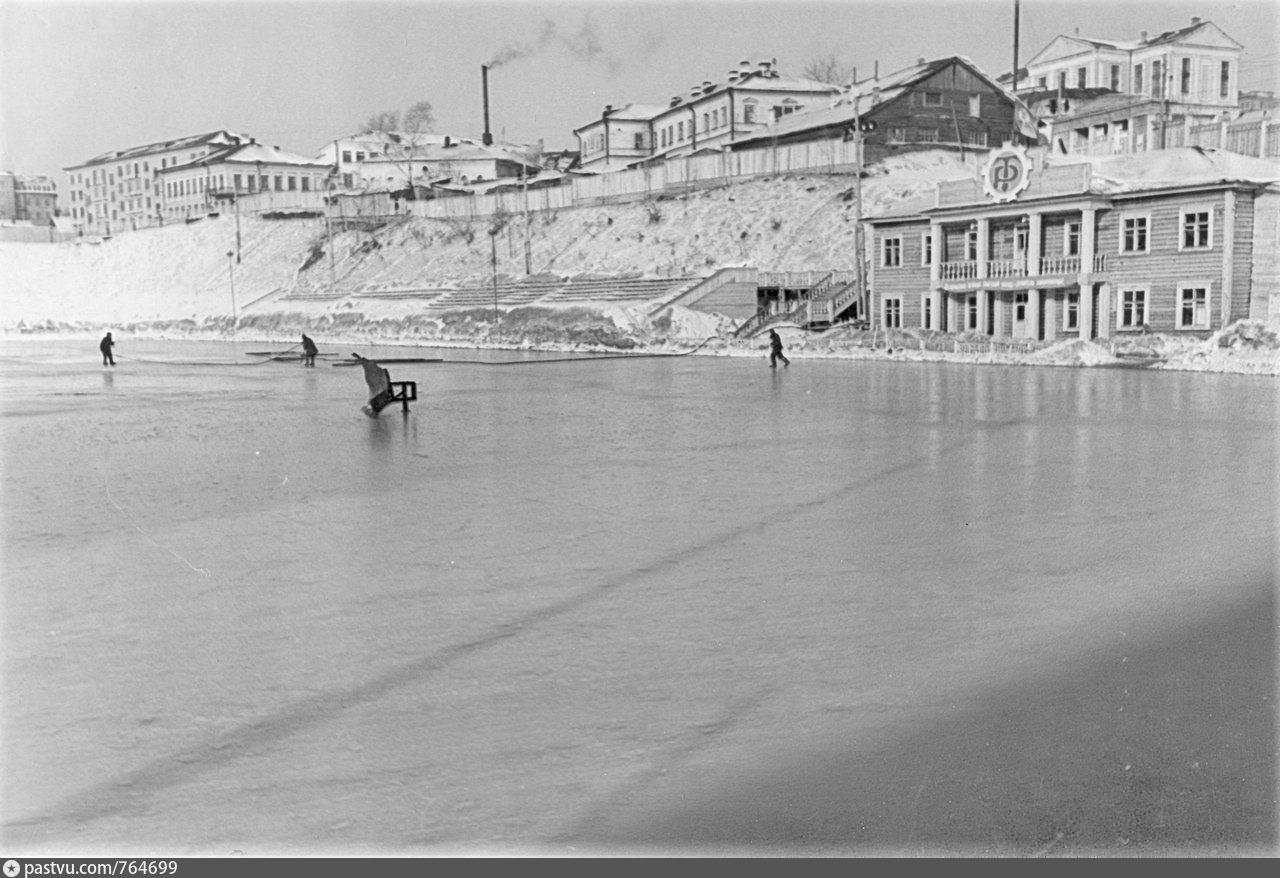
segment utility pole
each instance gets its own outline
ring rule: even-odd
[[[496,272],[496,237],[500,230],[495,226],[491,226],[490,230],[491,248],[491,272],[493,295],[493,313],[495,326],[499,320],[498,313],[498,286]]]
[[[855,82],[850,85],[854,104],[854,117],[853,134],[855,169],[855,192],[854,207],[855,229],[855,277],[859,315],[860,319],[870,321],[863,261],[862,193],[863,147],[863,140],[860,115],[860,94],[856,93],[857,86]]]
[[[529,212],[527,166],[522,166],[524,229],[525,270],[526,276],[532,274],[531,264],[530,216]]]
[[[238,321],[234,284],[234,263],[231,258],[237,254],[233,251],[227,251],[228,260],[230,293],[233,319],[233,327]]]
[[[1016,95],[1019,79],[1019,49],[1020,27],[1020,0],[1015,0],[1014,7],[1013,63],[1012,82],[1011,92],[1016,102]],[[1018,127],[1017,108],[1015,103],[1013,114],[1013,123],[1010,141],[1017,144]]]
[[[332,296],[335,285],[335,276],[332,229],[332,211],[333,203],[336,199],[332,180],[329,187],[329,197],[326,203],[326,225],[328,242],[329,284],[329,291]]]

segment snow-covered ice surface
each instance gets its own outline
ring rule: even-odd
[[[263,345],[128,340],[113,371],[100,366],[95,341],[11,340],[0,343],[3,461],[3,848],[7,856],[579,853],[725,850],[755,853],[1246,854],[1275,846],[1274,612],[1277,388],[1274,378],[1118,369],[1037,369],[878,360],[799,359],[774,372],[762,356],[611,358],[587,365],[559,354],[360,347],[370,357],[440,356],[444,363],[390,364],[393,379],[418,381],[413,411],[366,419],[361,371],[322,360],[314,370],[244,355]]]

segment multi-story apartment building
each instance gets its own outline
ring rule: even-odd
[[[486,181],[535,175],[542,169],[536,149],[482,143],[470,139],[427,133],[369,131],[334,140],[323,149],[317,158],[335,169],[334,183],[336,188],[347,191],[384,191],[393,192],[428,187],[431,182],[447,178],[453,183],[465,185]]]
[[[1239,62],[1244,47],[1212,23],[1195,17],[1187,27],[1149,37],[1145,31],[1137,41],[1115,41],[1064,35],[1056,37],[1018,72],[1017,92],[1034,110],[1055,153],[1106,155],[1175,147],[1187,144],[1187,132],[1195,126],[1217,121],[1238,106]]]
[[[109,152],[99,155],[82,164],[63,168],[68,176],[68,197],[67,214],[74,228],[85,234],[110,234],[158,224],[163,221],[163,202],[156,185],[156,174],[170,166],[190,163],[225,147],[249,142],[249,137],[221,130]]]
[[[1065,161],[1007,146],[990,154],[979,179],[940,183],[933,202],[870,218],[869,284],[876,322],[882,326],[1038,340],[1105,337],[1148,330],[1204,336],[1240,318],[1266,318],[1280,278],[1274,235],[1280,213],[1280,171],[1273,162],[1187,148],[1153,155]]]
[[[633,103],[620,107],[606,106],[600,117],[574,130],[579,143],[580,169],[586,171],[618,170],[648,160],[687,155],[706,149],[722,149],[728,144],[757,131],[780,118],[816,105],[824,105],[840,92],[840,87],[807,79],[782,76],[773,60],[755,63],[743,62],[722,82],[702,81],[686,94],[673,96],[666,105]]]
[[[0,219],[31,223],[37,225],[48,225],[57,214],[57,190],[54,181],[45,176],[25,177],[9,172],[0,172]]]
[[[73,227],[81,234],[113,234],[157,225],[210,211],[217,194],[324,191],[330,169],[325,163],[257,143],[252,137],[221,130],[104,153],[82,164],[63,169],[68,173],[68,215]]]

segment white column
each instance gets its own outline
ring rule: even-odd
[[[1027,315],[1027,320],[1029,325],[1030,337],[1034,339],[1039,339],[1040,302],[1042,291],[1030,286],[1027,291],[1028,298]]]
[[[1098,337],[1105,339],[1110,338],[1110,326],[1112,310],[1111,301],[1111,286],[1109,282],[1104,282],[1100,285],[1098,307]]]
[[[1046,291],[1045,308],[1045,341],[1052,341],[1056,339],[1058,332],[1058,322],[1059,318],[1056,305],[1056,299],[1050,293],[1050,291]]]
[[[1220,317],[1219,330],[1229,323],[1233,297],[1234,275],[1234,246],[1237,206],[1236,191],[1228,189],[1225,193],[1223,221],[1219,242],[1215,242],[1213,246],[1220,246],[1223,254],[1222,273],[1222,289],[1220,305]],[[1264,126],[1263,134],[1265,134],[1265,121]]]
[[[987,320],[987,301],[989,294],[987,290],[983,289],[976,290],[976,299],[978,315],[977,326],[977,331],[984,334],[988,333],[990,329]]]
[[[1028,218],[1027,272],[1028,276],[1038,276],[1040,272],[1040,261],[1042,254],[1042,216],[1038,213],[1031,213]]]
[[[940,286],[941,276],[941,267],[944,257],[944,244],[942,227],[940,223],[932,222],[929,228],[931,242],[932,258],[929,266],[930,272],[930,288],[936,288]]]
[[[930,275],[930,290],[929,295],[931,303],[930,325],[926,328],[936,330],[941,326],[941,307],[943,307],[941,289],[941,265],[944,257],[943,248],[943,235],[941,223],[931,222],[929,229],[931,245],[931,259],[929,267]]]
[[[977,221],[977,249],[976,258],[977,262],[976,273],[977,279],[985,278],[987,274],[987,262],[989,258],[989,220],[980,217]]]
[[[1080,292],[1079,318],[1080,322],[1080,338],[1092,338],[1091,328],[1093,312],[1092,275],[1096,244],[1096,208],[1087,208],[1081,211],[1081,263],[1077,280]]]
[[[1004,324],[1006,291],[1000,290],[995,290],[990,293],[994,298],[993,326],[991,328],[991,334],[996,337],[1003,337],[1004,333]]]

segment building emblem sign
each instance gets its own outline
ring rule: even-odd
[[[997,203],[1013,201],[1029,184],[1031,168],[1031,162],[1024,147],[1016,147],[1007,143],[1000,149],[992,152],[982,173],[983,188],[986,195]]]

